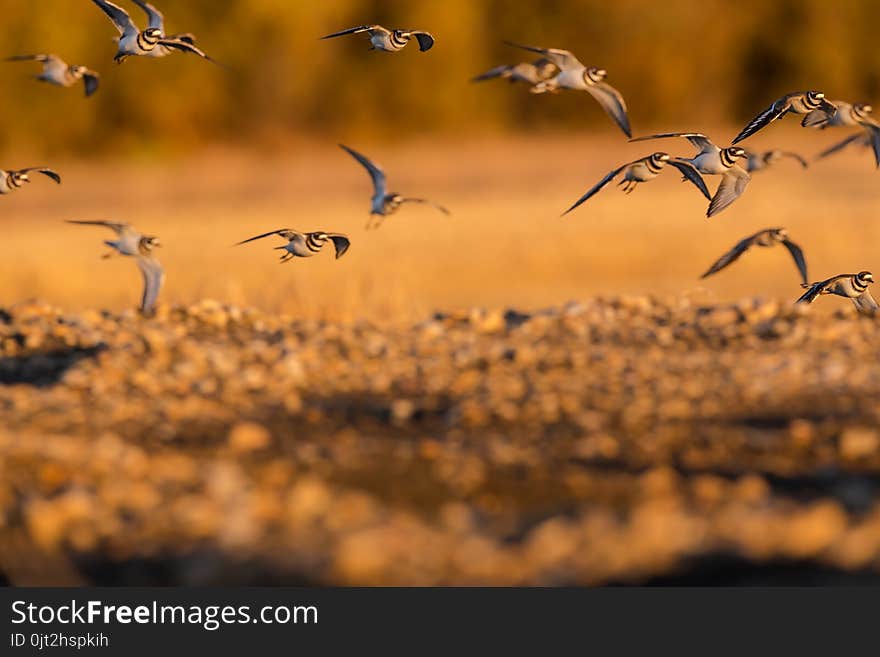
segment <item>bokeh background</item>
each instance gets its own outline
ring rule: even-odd
[[[784,253],[757,253],[704,285],[696,279],[716,256],[746,234],[774,225],[786,225],[806,249],[814,278],[874,266],[878,177],[868,152],[856,150],[803,171],[789,161],[757,177],[743,199],[711,223],[704,218],[705,203],[669,175],[625,198],[611,189],[565,221],[558,214],[608,170],[657,148],[688,155],[687,143],[629,145],[588,94],[570,93],[541,97],[502,82],[471,84],[469,78],[495,65],[530,58],[502,43],[506,39],[573,50],[588,64],[603,66],[627,100],[636,135],[655,130],[702,130],[724,143],[748,119],[775,98],[794,89],[820,88],[833,98],[876,101],[880,91],[880,53],[875,44],[880,5],[870,0],[817,0],[668,2],[563,0],[522,2],[471,0],[428,2],[337,0],[313,3],[272,0],[185,0],[160,2],[170,32],[191,31],[225,69],[185,55],[113,64],[115,30],[89,0],[27,0],[4,0],[3,55],[49,51],[102,73],[102,89],[87,101],[77,89],[62,90],[33,82],[37,65],[3,62],[0,149],[3,168],[50,164],[65,176],[62,188],[40,179],[22,193],[0,199],[4,238],[0,244],[0,303],[38,296],[66,308],[129,308],[138,298],[139,275],[128,261],[100,261],[102,233],[62,225],[69,218],[126,220],[163,238],[169,277],[163,300],[185,304],[207,296],[276,310],[332,316],[423,314],[442,306],[501,305],[542,306],[599,293],[686,295],[712,300],[757,295],[796,297],[798,280]],[[335,145],[344,141],[384,164],[397,191],[434,198],[455,212],[448,220],[424,208],[407,208],[375,233],[364,232],[370,189],[366,174]],[[278,268],[268,242],[231,250],[231,242],[279,227],[348,232],[355,246],[343,261],[323,257]],[[369,21],[431,30],[437,46],[425,55],[412,47],[394,56],[369,51],[363,38],[318,41],[326,33]],[[790,118],[748,141],[750,148],[787,148],[811,157],[847,132],[807,132]],[[146,17],[133,3],[118,0],[142,26]]]

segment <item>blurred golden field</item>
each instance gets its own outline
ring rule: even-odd
[[[58,162],[64,185],[38,179],[23,191],[2,199],[4,238],[0,245],[0,300],[5,303],[41,297],[65,309],[135,307],[140,295],[140,276],[132,262],[123,259],[101,260],[110,231],[65,225],[65,219],[107,219],[128,221],[165,242],[159,256],[168,274],[162,301],[183,305],[208,298],[299,316],[329,318],[418,318],[438,309],[472,306],[538,308],[595,295],[644,294],[667,298],[681,295],[711,303],[751,296],[794,300],[800,292],[796,272],[785,250],[756,250],[706,282],[697,279],[712,261],[740,238],[765,227],[786,226],[805,250],[812,279],[879,267],[876,249],[880,203],[876,173],[869,152],[852,152],[815,164],[806,172],[789,160],[756,175],[743,198],[714,220],[705,219],[705,200],[669,172],[626,197],[612,186],[563,220],[559,214],[612,167],[658,149],[689,154],[688,143],[622,144],[620,139],[583,134],[571,138],[513,137],[506,139],[415,142],[392,147],[371,141],[352,143],[385,166],[393,190],[430,197],[452,208],[451,218],[419,206],[405,207],[376,231],[365,231],[371,185],[365,171],[332,143],[299,143],[282,156],[260,157],[237,151],[212,151],[167,162],[130,160],[105,163]],[[283,265],[277,264],[276,239],[231,248],[240,239],[281,227],[345,232],[354,240],[350,253],[336,262],[329,253]],[[810,156],[840,136],[841,132],[814,133],[779,124],[749,146],[784,147]],[[825,299],[820,306],[839,307],[843,301]]]

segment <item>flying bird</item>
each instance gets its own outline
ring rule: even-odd
[[[158,48],[178,50],[195,54],[213,63],[217,63],[193,43],[191,35],[187,35],[172,37],[165,36],[163,30],[153,25],[142,31],[138,28],[126,11],[108,0],[92,0],[111,20],[119,33],[118,42],[118,51],[114,58],[117,63],[121,63],[130,56],[147,56],[158,57],[163,56],[162,51],[154,52]],[[151,24],[155,20],[151,16]],[[142,8],[144,4],[138,3]]]
[[[773,228],[760,231],[742,240],[717,260],[701,278],[705,279],[727,267],[737,260],[752,247],[770,247],[780,243],[787,248],[793,259],[804,284],[808,282],[807,265],[802,250],[799,246],[789,239],[787,232],[784,228]]]
[[[386,176],[381,167],[356,151],[340,143],[340,147],[348,153],[366,169],[372,180],[374,191],[371,201],[371,217],[386,217],[392,215],[405,203],[428,204],[447,216],[451,213],[444,207],[426,199],[418,198],[404,197],[395,192],[388,193]],[[381,225],[381,218],[375,226]],[[371,228],[372,221],[366,227]]]
[[[321,37],[322,40],[355,34],[367,33],[371,44],[370,50],[377,50],[387,52],[397,52],[404,48],[414,37],[417,41],[421,52],[429,51],[436,41],[430,33],[423,31],[395,29],[390,30],[380,25],[364,25],[337,32]]]
[[[539,82],[531,89],[532,93],[539,94],[564,89],[588,91],[627,136],[631,137],[631,129],[624,98],[617,90],[604,81],[608,72],[598,67],[586,67],[569,51],[557,49],[547,49],[507,42],[508,45],[541,55],[552,62],[559,69],[559,73],[553,77]]]
[[[710,203],[707,213],[707,217],[713,217],[728,207],[743,194],[750,180],[749,174],[736,161],[747,158],[747,152],[739,147],[718,148],[707,136],[700,133],[680,133],[665,133],[632,139],[631,142],[678,137],[686,138],[698,152],[693,158],[677,158],[692,165],[703,175],[719,175],[723,178]]]
[[[835,111],[830,114],[821,109],[814,110],[807,114],[803,120],[804,127],[810,127],[818,129],[825,129],[833,127],[852,127],[857,126],[872,113],[873,109],[871,105],[864,103],[857,103],[853,104],[840,100],[828,101],[835,107]]]
[[[806,115],[801,124],[806,127],[808,118],[812,115],[811,123],[817,120],[817,115],[813,113],[818,111],[821,115],[825,115],[828,119],[837,112],[837,108],[825,98],[824,93],[817,91],[808,91],[789,94],[777,100],[746,125],[733,141],[734,145],[754,134],[765,127],[788,114]]]
[[[147,14],[149,28],[159,29],[165,38],[177,41],[185,42],[195,45],[195,36],[191,33],[187,33],[168,35],[165,29],[165,20],[163,14],[152,4],[143,0],[131,0],[136,4]],[[160,45],[150,51],[147,56],[159,58],[173,53],[175,50],[164,45]]]
[[[792,159],[798,163],[805,169],[809,166],[805,158],[795,153],[781,150],[772,150],[760,152],[755,152],[746,150],[747,157],[746,170],[750,174],[757,171],[761,171],[773,165],[784,158]]]
[[[85,89],[85,96],[89,97],[96,92],[99,86],[99,74],[83,66],[77,65],[69,65],[57,56],[50,54],[36,54],[34,55],[21,55],[10,57],[6,61],[35,61],[42,64],[42,72],[35,77],[36,80],[63,87],[70,87],[82,81]]]
[[[286,251],[281,257],[280,263],[289,262],[296,257],[307,258],[318,254],[329,241],[333,243],[336,259],[341,258],[348,250],[350,246],[350,241],[348,237],[342,234],[319,231],[304,233],[289,229],[279,229],[244,240],[235,245],[241,245],[268,237],[277,235],[287,240],[288,244],[274,249]]]
[[[694,166],[689,162],[672,157],[666,153],[656,152],[651,155],[623,165],[610,172],[592,188],[588,191],[570,208],[563,215],[570,213],[608,185],[611,181],[622,174],[622,178],[617,186],[623,186],[623,192],[629,194],[640,184],[654,179],[661,173],[667,164],[673,166],[705,196],[708,201],[712,199],[700,174]]]
[[[559,72],[559,68],[548,58],[540,58],[530,63],[520,63],[513,65],[505,65],[499,66],[473,78],[472,82],[480,82],[493,79],[505,79],[511,83],[522,82],[532,86],[537,85],[556,76]]]
[[[134,258],[143,278],[143,292],[140,308],[142,315],[149,316],[154,315],[157,299],[165,278],[164,270],[162,266],[153,254],[154,249],[161,246],[159,239],[154,236],[143,235],[126,223],[105,221],[79,221],[71,220],[66,223],[79,225],[98,226],[109,228],[116,233],[116,239],[103,242],[113,250],[101,256],[106,259],[111,257],[115,254]]]
[[[50,178],[58,184],[62,182],[59,174],[51,169],[43,167],[33,167],[20,170],[0,170],[0,195],[10,194],[20,188],[25,184],[31,182],[29,173],[38,172]]]
[[[835,295],[851,299],[860,314],[875,316],[880,308],[872,296],[868,288],[874,281],[872,273],[867,271],[863,271],[857,274],[843,274],[809,285],[803,285],[807,290],[795,303],[811,304],[821,295]]]

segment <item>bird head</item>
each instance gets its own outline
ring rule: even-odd
[[[162,30],[157,28],[148,28],[142,32],[145,40],[149,43],[158,43],[163,36]]]
[[[725,152],[731,160],[747,158],[749,154],[743,148],[739,147],[731,147],[724,149]]]
[[[806,94],[807,99],[816,104],[821,103],[825,99],[825,95],[823,92],[810,90]]]
[[[858,273],[856,277],[860,282],[864,284],[873,283],[874,281],[872,273],[868,271],[863,271]]]
[[[871,114],[874,108],[869,104],[865,103],[859,103],[854,105],[853,106],[853,113],[860,118],[864,118]]]
[[[85,67],[78,65],[73,65],[69,67],[70,74],[77,78],[81,78],[87,73],[87,69]]]
[[[26,172],[11,172],[11,178],[17,183],[27,183],[31,182],[29,174]]]
[[[151,253],[153,249],[158,248],[162,246],[160,241],[158,237],[152,236],[143,236],[140,241],[140,249],[142,253],[147,254]]]
[[[781,242],[788,239],[788,234],[786,228],[775,228],[771,230],[771,234],[774,239]]]
[[[586,70],[584,75],[587,78],[587,82],[597,83],[603,81],[607,76],[607,71],[604,69],[596,67],[591,67]]]

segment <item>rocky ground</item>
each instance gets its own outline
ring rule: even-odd
[[[751,301],[714,308],[640,298],[597,299],[539,313],[477,311],[435,316],[415,325],[310,322],[205,302],[190,308],[164,308],[156,319],[93,312],[72,316],[36,302],[0,309],[0,579],[15,584],[381,584],[860,583],[880,583],[880,346],[877,322],[857,317],[845,301],[834,316],[784,303]]]

